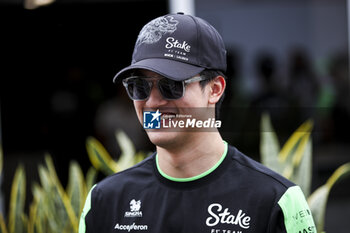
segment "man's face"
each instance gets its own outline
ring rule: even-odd
[[[179,114],[185,115],[188,114],[188,109],[199,108],[207,108],[209,107],[214,108],[216,105],[209,102],[209,98],[210,88],[208,84],[203,90],[198,82],[187,84],[184,95],[182,98],[174,100],[168,100],[163,98],[156,85],[153,85],[150,96],[147,100],[139,101],[134,101],[134,105],[138,118],[141,123],[143,122],[143,112],[145,109],[153,111],[157,111],[159,109],[162,113],[162,109],[170,115]],[[165,147],[177,144],[184,140],[190,140],[190,137],[196,136],[196,133],[192,133],[186,132],[182,130],[154,130],[150,131],[146,130],[149,138],[153,144],[161,147]],[[154,82],[158,79],[163,78],[162,76],[154,72],[147,70],[140,70],[140,74],[143,76],[151,77]]]

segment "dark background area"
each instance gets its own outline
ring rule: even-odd
[[[91,166],[85,147],[85,141],[88,136],[96,136],[94,123],[98,106],[105,101],[118,95],[118,88],[111,82],[116,72],[130,63],[132,50],[137,36],[141,27],[148,21],[167,12],[167,6],[166,1],[155,1],[129,1],[76,4],[60,2],[33,10],[25,10],[21,4],[0,4],[1,56],[2,63],[0,73],[1,126],[4,155],[4,179],[3,188],[5,192],[5,198],[9,197],[9,193],[15,169],[19,163],[24,163],[26,167],[28,192],[31,188],[31,180],[37,180],[37,164],[43,162],[44,153],[50,153],[54,160],[58,174],[64,186],[67,182],[69,161],[77,160],[85,172]],[[7,198],[4,204],[8,204]]]

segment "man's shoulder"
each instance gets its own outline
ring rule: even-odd
[[[229,146],[230,155],[236,166],[242,168],[243,172],[247,178],[252,179],[253,183],[262,185],[268,187],[274,186],[275,188],[285,190],[292,186],[295,186],[295,184],[281,175],[269,168],[257,161],[249,157],[234,147],[233,146]]]

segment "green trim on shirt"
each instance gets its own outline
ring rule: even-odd
[[[157,168],[160,174],[165,178],[172,181],[179,182],[188,182],[192,181],[197,180],[206,176],[213,172],[223,161],[225,158],[227,154],[228,149],[228,145],[227,142],[224,141],[225,147],[225,149],[220,159],[213,167],[206,171],[198,175],[192,177],[184,178],[178,178],[172,177],[164,173],[161,169],[159,165],[158,156],[158,154],[156,154],[156,162]]]
[[[91,189],[88,194],[86,199],[84,207],[80,218],[79,227],[79,233],[85,233],[86,231],[86,229],[85,218],[88,212],[90,211],[91,207],[91,193],[94,188],[95,188],[96,184],[91,188]]]
[[[284,215],[284,220],[285,226],[287,233],[307,232],[308,233],[317,233],[316,229],[311,212],[303,194],[299,186],[293,186],[288,189],[283,195],[280,199],[278,203],[282,210]]]

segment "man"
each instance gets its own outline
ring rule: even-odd
[[[81,233],[104,232],[145,232],[160,233],[171,232],[207,233],[289,232],[316,232],[312,216],[300,188],[289,181],[239,152],[236,148],[228,145],[221,137],[217,129],[221,123],[215,120],[205,128],[205,119],[212,120],[216,116],[213,110],[222,99],[226,84],[223,73],[226,69],[226,53],[222,39],[216,30],[205,21],[197,17],[177,13],[156,18],[144,26],[139,35],[134,50],[132,64],[119,72],[114,78],[114,82],[122,82],[134,104],[137,116],[146,129],[148,137],[156,147],[156,153],[135,166],[105,179],[93,187],[89,194],[82,214],[79,228]],[[189,117],[187,123],[182,124],[179,116]],[[196,114],[196,110],[207,110],[208,115]],[[189,118],[193,115],[204,122],[198,123]]]

